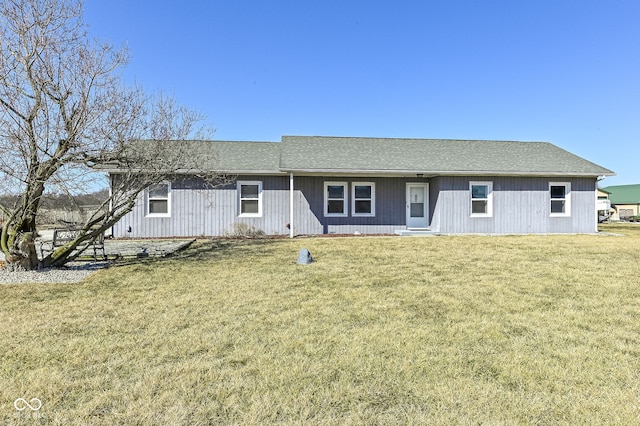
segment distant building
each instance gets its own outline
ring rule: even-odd
[[[609,192],[609,199],[613,207],[616,210],[617,220],[636,220],[640,215],[640,184],[631,184],[629,185],[622,185],[610,186],[603,188],[603,190]]]

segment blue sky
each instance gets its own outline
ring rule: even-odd
[[[128,46],[133,58],[124,75],[150,91],[164,91],[186,105],[204,113],[216,129],[215,140],[279,141],[282,135],[312,135],[548,141],[618,173],[604,181],[601,186],[640,183],[640,3],[636,0],[443,0],[439,1],[315,0],[201,0],[195,1],[87,0],[84,19],[92,36]]]

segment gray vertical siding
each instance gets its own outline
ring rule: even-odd
[[[358,232],[364,234],[376,234],[391,233],[401,229],[405,229],[406,217],[406,182],[416,182],[416,179],[394,178],[342,177],[295,176],[294,181],[294,207],[295,212],[294,221],[294,235],[315,234],[350,234]],[[346,182],[348,195],[347,199],[349,214],[345,217],[324,217],[324,182],[338,182]],[[352,216],[351,212],[352,194],[352,182],[373,182],[375,186],[375,216],[371,217]]]
[[[547,233],[587,233],[596,231],[595,190],[597,180],[590,178],[485,177],[437,177],[426,180],[396,177],[382,178],[294,176],[294,206],[293,235],[341,233],[383,234],[406,229],[406,183],[411,182],[429,182],[429,224],[433,231],[447,234],[466,233],[506,234]],[[113,227],[114,236],[135,238],[221,236],[233,231],[234,224],[241,223],[252,225],[270,235],[287,235],[289,231],[289,176],[239,176],[238,180],[263,181],[262,217],[239,217],[236,184],[214,189],[206,188],[201,181],[192,178],[180,179],[172,182],[170,217],[146,217],[144,194],[140,194],[134,209]],[[493,182],[493,216],[486,218],[470,217],[469,180]],[[345,217],[324,217],[324,185],[326,181],[347,182],[349,214]],[[351,215],[351,182],[375,182],[375,217],[355,217]],[[549,182],[571,182],[571,217],[549,217]]]
[[[239,217],[236,183],[213,189],[205,187],[202,181],[193,178],[177,180],[171,183],[171,206],[170,217],[146,217],[145,194],[138,195],[135,208],[113,227],[113,236],[118,237],[147,238],[173,236],[178,237],[221,236],[233,232],[234,224],[244,223],[255,227],[270,235],[287,234],[289,197],[288,176],[239,176],[238,180],[262,181],[263,192],[262,209],[262,217]],[[131,232],[127,232],[130,226]]]
[[[549,178],[527,177],[480,177],[471,179],[467,177],[439,177],[433,179],[432,189],[433,215],[431,226],[434,231],[445,233],[489,233],[493,234],[562,233],[588,233],[596,231],[595,191],[596,180],[592,178]],[[493,181],[493,217],[470,217],[469,181]],[[571,215],[567,217],[550,217],[549,182],[571,182]]]

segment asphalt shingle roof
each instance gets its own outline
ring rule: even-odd
[[[528,142],[468,140],[417,139],[365,138],[343,137],[315,137],[283,136],[280,167],[285,170],[302,171],[308,170],[327,171],[400,172],[446,174],[537,174],[544,175],[553,174],[601,176],[614,174],[613,172],[546,142]]]
[[[281,142],[197,141],[136,141],[134,147],[151,152],[158,146],[166,147],[158,151],[164,153],[181,152],[179,161],[184,163],[184,169],[203,169],[240,174],[245,173],[286,173],[290,172],[323,173],[364,173],[395,174],[422,173],[426,175],[512,175],[603,176],[614,175],[612,171],[573,154],[547,142],[530,142],[471,140],[416,139],[302,136],[283,136]],[[167,149],[177,144],[179,148]]]
[[[163,157],[158,162],[162,167],[162,163],[170,164],[173,169],[197,171],[202,170],[224,172],[235,174],[250,173],[281,173],[278,167],[280,154],[279,143],[267,142],[192,140],[171,140],[167,141],[145,140],[139,140],[131,143],[126,149],[131,152],[143,153],[143,156],[149,156],[152,163],[157,156]],[[112,171],[117,171],[119,166],[114,166]],[[125,151],[125,157],[130,156]]]
[[[236,173],[249,172],[260,172],[271,173],[280,172],[278,167],[280,152],[278,143],[268,142],[249,142],[227,141],[223,142],[213,141],[207,141],[202,143],[207,145],[207,151],[212,153],[210,168],[218,170]],[[202,151],[202,144],[194,144],[190,148],[194,155],[201,155]]]

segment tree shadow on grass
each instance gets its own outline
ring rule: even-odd
[[[135,265],[148,265],[179,261],[186,263],[208,261],[227,258],[233,256],[242,256],[247,254],[247,252],[259,252],[263,255],[268,255],[274,252],[275,248],[273,243],[280,239],[248,239],[244,238],[232,239],[226,238],[224,239],[205,239],[197,240],[188,246],[178,251],[173,252],[163,256],[157,256],[141,253],[139,255],[118,259],[112,264],[112,267]]]

